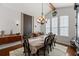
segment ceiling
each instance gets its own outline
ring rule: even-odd
[[[42,11],[41,3],[3,3],[0,5],[2,5],[9,8],[16,10],[20,12],[22,12],[26,14],[34,16],[38,16],[41,15],[41,9]],[[75,5],[72,3],[51,3],[57,8],[66,7]],[[45,14],[46,14],[50,11],[49,4],[48,3],[44,3],[43,6],[44,11],[43,9],[44,13]]]

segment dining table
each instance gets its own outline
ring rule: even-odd
[[[45,38],[47,35],[42,35],[40,36],[27,39],[29,40],[29,42],[31,53],[32,54],[36,53],[38,49],[42,48],[44,46],[44,42]]]

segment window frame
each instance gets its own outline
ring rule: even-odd
[[[57,33],[53,33],[55,34],[59,36],[63,36],[68,37],[69,35],[69,16],[67,15],[62,15],[60,16],[56,16],[57,20],[57,27],[56,25],[57,29]],[[60,17],[64,17],[62,16],[67,16],[68,18],[68,19],[67,23],[68,21],[67,26],[62,26],[66,28],[67,28],[67,35],[63,35],[61,34],[61,30],[59,30],[63,27],[60,26],[61,21]],[[53,32],[52,33],[54,32],[51,30],[54,28],[52,24],[53,23],[52,18],[53,20],[53,17],[49,19],[50,21],[50,28],[49,32]],[[52,22],[52,23],[51,24],[51,22]],[[46,34],[47,34],[47,33],[46,32]]]
[[[69,36],[69,17],[70,16],[64,15],[65,18],[66,16],[68,19],[66,19],[68,23],[67,22],[67,26],[63,26],[59,25],[60,32],[59,33],[60,36]],[[62,30],[61,32],[61,28],[64,28],[62,29],[67,28],[67,34],[65,35],[61,34]],[[60,16],[59,18],[60,20],[59,23],[61,23],[61,19],[60,18],[63,17],[63,16]]]

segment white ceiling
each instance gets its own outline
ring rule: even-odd
[[[51,3],[57,8],[65,7],[74,6],[74,3]]]
[[[38,16],[41,15],[41,11],[42,7],[41,9],[41,3],[2,3],[3,6],[16,10],[24,13],[30,15],[34,16]],[[53,3],[53,5],[57,8],[65,7],[72,6],[75,4],[69,3]],[[44,12],[44,14],[48,13],[50,10],[48,3],[45,3],[43,4],[44,8],[43,6]]]

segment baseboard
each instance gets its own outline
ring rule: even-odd
[[[58,42],[55,43],[66,46],[72,46],[70,45]]]

